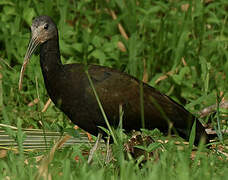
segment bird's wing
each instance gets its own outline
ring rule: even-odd
[[[143,98],[144,112],[145,128],[150,129],[157,128],[166,133],[168,128],[171,122],[172,123],[175,131],[179,133],[183,138],[188,139],[192,125],[195,119],[195,117],[190,113],[182,106],[177,103],[167,96],[161,93],[154,88],[146,84],[141,82],[135,78],[127,74],[114,69],[98,66],[93,65],[89,67],[89,73],[93,83],[102,105],[112,125],[116,126],[119,122],[119,106],[122,105],[123,107],[124,115],[123,126],[125,130],[139,129],[142,127],[141,120],[141,113],[140,86],[142,83],[143,91]],[[196,136],[197,142],[198,142],[202,133],[206,137],[204,129],[198,120],[197,122],[196,127],[197,138]],[[94,93],[89,83],[85,90],[90,100]],[[105,122],[98,120],[100,124]]]
[[[110,68],[98,66],[91,66],[89,69],[89,73],[91,77],[92,81],[97,92],[103,100],[107,101],[111,101],[120,103],[127,103],[125,102],[137,98],[136,94],[139,92],[139,81],[125,73]]]
[[[138,116],[140,117],[141,108],[140,103],[140,81],[133,77],[114,69],[98,66],[91,66],[89,69],[89,73],[93,82],[95,88],[99,96],[101,101],[106,108],[108,112],[118,113],[119,105],[126,105],[130,108],[124,110],[126,111],[130,110],[129,115]],[[189,123],[184,122],[184,119],[190,119],[190,124],[192,124],[192,115],[187,111],[180,105],[167,96],[161,93],[154,88],[142,82],[143,89],[143,93],[144,109],[145,117],[151,118],[164,119],[168,119],[176,124],[181,127],[186,125]],[[89,88],[90,94],[92,90]]]

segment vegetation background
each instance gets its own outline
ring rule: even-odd
[[[228,22],[228,0],[166,0],[146,1],[134,0],[130,1],[118,0],[97,1],[87,0],[62,0],[50,1],[0,0],[0,123],[18,127],[18,133],[6,128],[7,133],[19,143],[19,154],[9,150],[0,160],[0,179],[32,179],[41,177],[59,179],[146,179],[223,179],[228,176],[227,149],[227,134],[221,136],[214,148],[209,150],[202,146],[195,152],[194,159],[188,147],[181,150],[171,141],[165,145],[158,159],[154,158],[142,165],[131,160],[125,160],[123,156],[123,144],[113,147],[113,155],[115,160],[106,165],[101,154],[96,157],[92,165],[88,166],[86,162],[87,156],[83,156],[83,149],[89,149],[87,144],[76,145],[56,151],[55,155],[45,151],[33,151],[25,152],[22,146],[25,136],[21,128],[37,128],[56,131],[73,133],[73,126],[66,117],[52,103],[45,113],[40,112],[48,99],[39,65],[39,56],[33,56],[26,72],[22,92],[18,92],[18,82],[20,70],[30,37],[30,26],[34,17],[45,14],[51,16],[57,24],[59,32],[61,55],[63,63],[86,62],[115,68],[128,73],[148,83],[186,107],[189,111],[197,115],[201,110],[218,102],[225,102],[228,98]],[[228,124],[227,115],[227,110],[217,107],[217,112],[202,118],[201,122],[208,122],[209,116],[212,121],[211,125],[220,135],[222,130],[226,130]],[[45,157],[41,162],[36,158],[41,156]]]

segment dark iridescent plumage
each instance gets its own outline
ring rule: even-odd
[[[106,125],[86,74],[84,65],[80,64],[71,64],[63,65],[60,60],[60,55],[58,39],[58,31],[56,26],[49,16],[40,16],[33,21],[32,28],[32,41],[36,42],[32,46],[41,45],[40,57],[40,62],[47,92],[54,103],[58,107],[70,118],[72,122],[76,124],[83,129],[96,136],[100,130],[98,126],[106,127]],[[89,65],[88,70],[103,107],[108,118],[110,124],[115,127],[119,125],[119,106],[122,105],[124,113],[123,122],[123,128],[127,131],[133,130],[138,130],[142,127],[141,118],[140,95],[140,81],[135,78],[117,70],[105,67],[94,65]],[[167,96],[161,93],[143,82],[143,92],[145,128],[150,129],[158,128],[162,132],[166,133],[168,129],[168,120],[172,123],[179,135],[188,141],[190,131],[194,121],[196,118],[183,107],[175,102]],[[196,119],[196,139],[195,144],[197,144],[202,135],[208,139],[204,129],[200,122]],[[28,60],[33,52],[31,49],[27,51],[26,59]]]

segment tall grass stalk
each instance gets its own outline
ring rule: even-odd
[[[109,123],[106,115],[103,108],[98,95],[96,91],[90,76],[87,68],[85,71],[85,72],[88,78],[90,85],[92,88],[93,92],[95,96],[100,109],[106,124],[111,135],[115,144],[117,144],[117,141],[112,129]]]

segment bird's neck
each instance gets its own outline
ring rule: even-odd
[[[60,78],[61,79],[64,73],[63,72],[63,66],[60,59],[60,55],[59,46],[58,37],[48,40],[48,41],[41,45],[40,54],[40,63],[44,80],[47,91],[52,100],[58,99],[58,97],[62,94],[58,91],[56,90],[61,90],[61,83]]]
[[[40,62],[44,79],[49,79],[53,76],[56,76],[57,74],[57,73],[61,72],[62,66],[63,66],[61,62],[60,55],[59,46],[58,37],[51,39],[41,45],[40,54]]]

